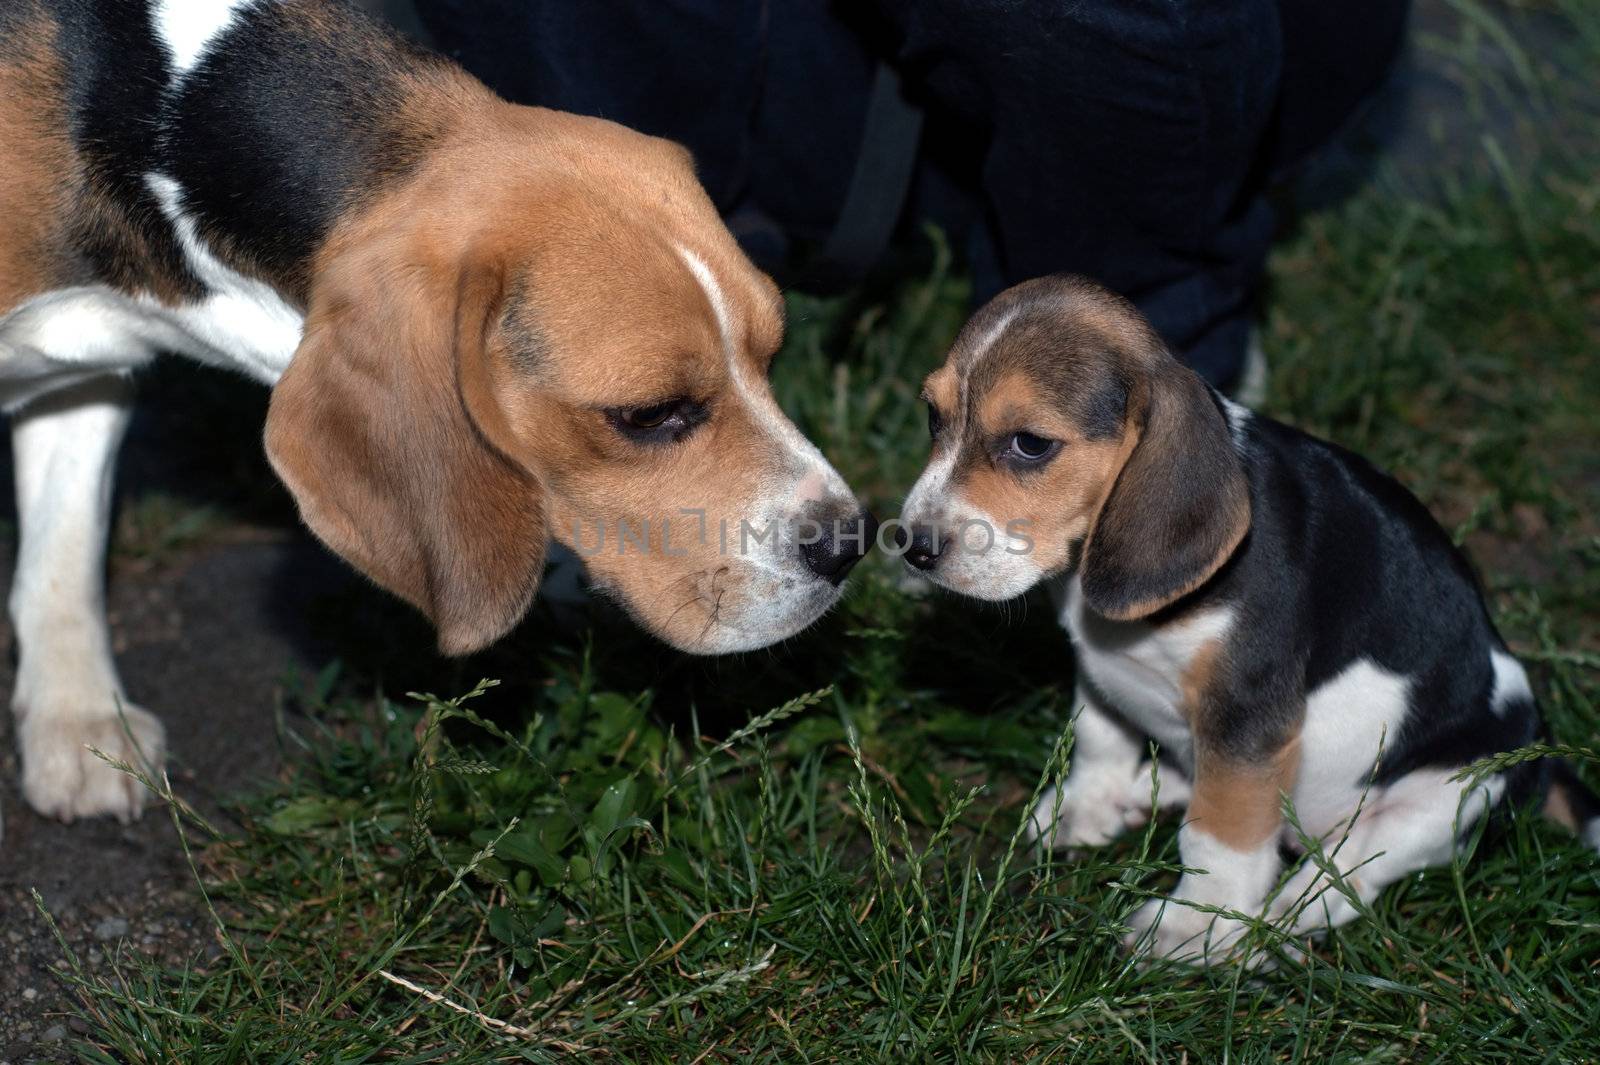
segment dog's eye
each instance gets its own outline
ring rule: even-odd
[[[932,403],[928,403],[928,428],[930,439],[936,441],[943,427],[943,420],[937,408]]]
[[[1006,452],[1007,456],[1029,463],[1039,462],[1053,455],[1057,448],[1059,442],[1027,432],[1017,432],[1010,438]]]
[[[630,427],[638,429],[653,429],[665,423],[676,412],[677,402],[669,402],[648,407],[638,408],[623,412],[623,418]]]
[[[682,439],[690,430],[705,420],[706,412],[704,406],[688,399],[676,399],[641,407],[615,409],[607,412],[608,418],[619,432],[633,440],[646,443],[676,441]]]

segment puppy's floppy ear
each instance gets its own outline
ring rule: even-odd
[[[1130,408],[1139,438],[1105,501],[1084,549],[1080,580],[1087,605],[1101,615],[1122,621],[1147,616],[1200,586],[1227,561],[1249,530],[1251,515],[1249,485],[1226,418],[1207,387],[1193,371],[1163,352],[1153,359]]]
[[[542,573],[547,541],[542,488],[535,476],[493,441],[507,441],[506,419],[494,396],[487,347],[499,314],[504,282],[497,267],[476,264],[451,270],[434,264],[398,263],[390,256],[350,254],[319,272],[303,341],[272,395],[265,433],[267,457],[296,498],[302,518],[318,537],[380,585],[414,604],[433,621],[445,654],[462,654],[481,648],[505,633],[527,611]]]

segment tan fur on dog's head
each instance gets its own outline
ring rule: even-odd
[[[336,228],[314,266],[304,341],[274,393],[267,428],[268,454],[318,535],[380,583],[412,602],[435,620],[445,652],[468,652],[498,637],[528,609],[551,539],[575,547],[596,581],[656,635],[688,651],[715,652],[764,646],[809,625],[837,599],[838,587],[805,568],[788,522],[853,518],[859,508],[836,472],[784,417],[767,389],[766,368],[782,337],[782,306],[778,290],[740,253],[699,185],[682,148],[597,120],[473,99],[417,169]]]
[[[1175,360],[1133,305],[1085,279],[1057,276],[1012,287],[980,310],[961,332],[945,364],[928,378],[924,391],[935,429],[932,459],[908,499],[902,520],[913,530],[912,551],[933,580],[964,594],[995,600],[1012,598],[1047,577],[1078,567],[1089,607],[1118,620],[1144,617],[1192,591],[1212,576],[1239,545],[1251,523],[1248,486],[1226,417],[1211,392],[1193,372]]]

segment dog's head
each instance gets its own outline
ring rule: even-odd
[[[1225,563],[1251,524],[1248,485],[1225,412],[1200,378],[1176,360],[1132,304],[1080,278],[1046,278],[1015,286],[982,308],[960,333],[946,362],[925,383],[933,447],[931,462],[909,495],[898,534],[909,563],[946,588],[979,598],[999,601],[1019,595],[1045,578],[1079,566],[1086,602],[1099,614],[1118,619],[1142,618],[1197,588]]]
[[[871,540],[870,522],[838,474],[781,412],[767,385],[767,369],[783,335],[779,291],[739,251],[698,183],[683,149],[599,120],[497,104],[430,149],[423,163],[334,230],[315,265],[304,341],[274,392],[266,432],[268,454],[314,532],[377,582],[415,604],[435,622],[445,652],[469,652],[500,636],[525,612],[539,580],[549,541],[565,543],[583,557],[591,576],[651,632],[683,650],[712,653],[760,647],[800,631],[836,601],[843,575]]]

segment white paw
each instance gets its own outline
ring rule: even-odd
[[[53,710],[48,705],[31,707],[18,719],[17,730],[22,759],[22,788],[25,798],[39,813],[71,822],[74,818],[110,814],[125,823],[142,815],[147,789],[135,779],[103,761],[90,748],[149,773],[159,774],[165,758],[165,732],[160,720],[145,710],[123,703],[120,717],[116,707],[110,707],[91,717],[83,715],[81,709]]]
[[[1249,927],[1244,921],[1194,908],[1175,896],[1170,899],[1152,899],[1140,907],[1129,919],[1130,932],[1124,937],[1123,946],[1132,953],[1146,954],[1152,958],[1194,961],[1203,964],[1214,964],[1225,960]]]
[[[1071,772],[1059,790],[1054,787],[1046,789],[1030,815],[1027,836],[1032,841],[1042,841],[1055,849],[1104,845],[1126,829],[1145,824],[1151,812],[1150,762],[1137,766],[1084,766]],[[1167,801],[1167,782],[1163,776],[1161,802]]]

